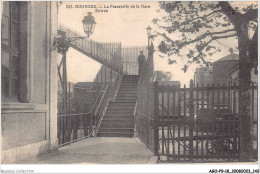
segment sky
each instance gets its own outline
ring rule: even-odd
[[[83,34],[84,34],[82,23],[82,19],[88,12],[92,12],[97,24],[95,28],[94,33],[91,37],[92,40],[106,42],[121,42],[123,46],[143,46],[147,45],[147,36],[146,29],[149,24],[152,28],[153,33],[157,28],[152,23],[152,19],[156,17],[158,18],[162,16],[162,13],[157,13],[159,6],[158,2],[63,2],[59,7],[59,23],[67,26]],[[70,48],[67,54],[68,74],[68,81],[75,83],[77,82],[92,81],[97,73],[101,66],[100,64],[80,53]],[[180,81],[182,85],[184,84],[189,84],[189,80],[192,79],[196,66],[191,66],[185,74],[181,69],[184,65],[180,62],[176,65],[168,65],[167,58],[162,59],[162,58],[158,56],[158,51],[156,47],[159,41],[155,39],[154,43],[155,47],[154,62],[155,70],[171,71],[173,75],[171,80]],[[223,57],[229,54],[229,48],[237,44],[233,39],[229,41],[223,41],[220,46],[222,47],[222,52],[211,57],[213,61]],[[95,4],[98,10],[109,10],[105,13],[96,11],[96,8],[90,8]],[[129,8],[111,8],[111,5],[114,6],[124,5]]]

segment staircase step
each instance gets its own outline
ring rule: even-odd
[[[121,83],[128,82],[133,82],[138,83],[139,82],[139,78],[137,79],[125,79],[121,80]]]
[[[120,84],[120,88],[124,87],[131,88],[137,88],[138,84],[134,84],[131,83],[127,84]]]
[[[121,81],[120,85],[138,85],[139,81],[134,81],[130,80],[132,81]]]
[[[135,82],[139,82],[139,78],[126,78],[128,79],[123,79],[122,78],[121,83],[124,82],[129,82],[130,81]]]
[[[121,114],[128,113],[132,113],[134,111],[134,107],[132,105],[132,108],[128,109],[130,108],[124,109],[126,108],[120,109],[112,109],[108,108],[106,111],[106,113],[112,114],[115,113],[123,113]]]
[[[109,117],[117,116],[128,117],[133,116],[134,110],[128,110],[124,112],[117,112],[113,110],[108,112],[107,113],[106,111],[105,116],[111,116]]]
[[[137,78],[138,80],[139,76],[140,75],[124,75],[123,78],[124,79]]]
[[[123,78],[139,78],[139,75],[123,75]]]
[[[134,105],[135,107],[135,102],[110,102],[110,104],[109,105],[122,106],[128,105],[126,106],[132,105],[130,106]]]
[[[138,86],[138,82],[130,81],[126,82],[122,82],[121,81],[120,86]]]
[[[136,99],[116,99],[115,102],[136,102]]]
[[[107,124],[102,124],[100,125],[100,129],[103,128],[134,128],[134,125],[132,124],[113,124],[113,122],[109,122],[112,124],[108,124],[108,121]]]
[[[139,84],[134,84],[130,83],[132,84],[128,83],[130,84],[120,84],[120,87],[119,88],[125,87],[134,88],[135,86],[135,89],[138,85]]]
[[[133,97],[137,98],[137,94],[135,93],[136,94],[132,93],[119,93],[118,92],[117,97],[121,96],[119,97],[131,97],[129,98]]]
[[[134,129],[132,128],[100,128],[98,132],[107,132],[105,133],[111,132],[126,133],[133,133],[134,131]]]
[[[118,90],[117,94],[137,94],[137,90]]]
[[[137,98],[137,95],[125,95],[121,93],[121,94],[119,94],[116,96],[116,98],[129,98],[129,99],[132,99],[132,98]],[[122,95],[121,94],[122,94]]]
[[[100,126],[97,136],[102,137],[133,137],[134,133],[134,111],[136,103],[137,97],[137,89],[139,80],[139,76],[137,75],[124,75],[122,80],[117,94],[116,99],[114,102],[110,102],[105,114],[105,115]]]
[[[124,85],[122,84],[127,85],[138,85],[138,81],[121,81],[121,85]]]
[[[121,88],[118,90],[118,93],[133,92],[136,92],[137,94],[137,88]]]
[[[114,125],[123,124],[121,125],[133,124],[134,123],[134,119],[128,119],[130,120],[122,119],[118,120],[106,119],[104,118],[102,121],[102,122],[101,126],[102,124],[107,125]]]
[[[138,77],[139,79],[139,75],[123,75],[123,77]]]
[[[133,82],[129,81],[131,82],[121,82],[120,86],[138,86],[138,82]]]
[[[119,89],[117,94],[137,94],[137,90],[124,90],[120,89],[122,90]]]
[[[99,137],[133,137],[133,133],[125,133],[111,132],[98,132],[97,135]]]
[[[136,96],[137,94],[137,92],[133,91],[132,93],[124,92],[119,91],[121,92],[117,93],[117,97],[118,95],[123,96],[121,95],[126,96]]]
[[[117,99],[121,99],[130,100],[134,100],[135,99],[136,101],[137,97],[138,96],[120,96],[120,95],[115,98]]]
[[[128,113],[132,110],[133,112],[135,105],[120,105],[122,106],[118,105],[120,106],[114,106],[113,104],[113,108],[109,108],[111,107],[109,105],[108,107],[106,111],[106,112],[111,113],[116,113],[114,112],[121,113]]]
[[[139,82],[139,78],[124,78],[120,81],[123,82],[127,82],[131,81],[135,82]]]
[[[135,106],[136,105],[109,105],[107,109],[108,110],[134,110]]]
[[[122,96],[121,94],[117,95],[116,99],[117,98],[118,99],[125,99],[123,98],[128,99],[137,99],[137,95],[126,95],[122,94]]]
[[[124,90],[136,90],[137,88],[137,86],[130,86],[126,85],[124,86],[120,86],[119,90],[123,89]]]

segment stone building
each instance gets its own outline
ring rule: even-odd
[[[57,35],[57,19],[58,2],[37,2],[21,1],[17,2],[11,1],[2,2],[1,45],[1,76],[2,80],[1,101],[1,130],[2,142],[1,151],[2,163],[12,163],[56,148],[57,146],[57,57],[57,52],[52,49],[53,38]]]

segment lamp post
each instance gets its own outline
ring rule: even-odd
[[[88,15],[84,17],[82,21],[83,23],[84,32],[86,33],[87,37],[88,37],[92,34],[93,34],[95,27],[96,22],[95,21],[94,17],[93,17],[91,12],[88,12]]]
[[[153,29],[149,26],[145,29],[147,30],[148,42],[148,55],[147,62],[148,62],[147,64],[149,71],[148,73],[150,78],[150,82],[153,78],[154,64],[153,59],[154,47],[152,42],[150,45],[151,35],[152,37],[151,33],[151,29]]]
[[[82,21],[83,25],[83,28],[86,35],[86,37],[66,37],[66,32],[61,30],[58,30],[58,35],[61,37],[54,38],[53,45],[53,50],[55,50],[57,48],[58,53],[62,54],[62,59],[59,65],[58,66],[58,74],[63,88],[64,96],[64,114],[67,114],[67,73],[66,58],[66,54],[70,46],[70,43],[76,40],[81,39],[85,39],[90,37],[90,35],[92,35],[94,31],[96,22],[95,23],[95,18],[93,17],[91,12],[87,12],[89,13],[85,16],[84,17]],[[63,69],[62,67],[62,77],[60,70],[62,65]]]
[[[54,50],[57,47],[59,53],[63,54],[67,52],[69,47],[69,43],[79,39],[85,39],[90,37],[90,35],[92,35],[94,31],[96,22],[95,21],[94,17],[93,17],[91,12],[88,12],[88,15],[84,17],[82,21],[83,25],[83,28],[86,35],[86,37],[66,37],[66,33],[65,32],[60,30],[58,31],[58,35],[60,35],[60,37],[56,38],[54,38],[54,44],[53,42]]]
[[[151,27],[149,26],[145,29],[147,30],[148,42],[148,49],[150,45],[151,31]]]

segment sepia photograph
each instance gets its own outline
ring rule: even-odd
[[[107,164],[141,164],[157,172],[166,166],[173,167],[181,164],[183,170],[175,169],[172,173],[184,172],[219,173],[259,173],[258,152],[258,1],[1,1],[1,173],[34,173],[52,170],[43,167],[50,164],[63,165],[62,169],[51,172],[65,172],[66,164],[76,164],[88,168],[95,164],[112,166]],[[232,168],[223,166],[199,168],[201,164],[211,165],[216,164],[240,164]],[[29,167],[17,168],[21,164],[29,166],[43,164],[38,170]],[[192,169],[186,166],[193,164]],[[140,170],[137,168],[127,171]],[[109,172],[108,168],[102,172]],[[162,169],[157,173],[163,173]],[[242,165],[252,165],[247,167]]]

